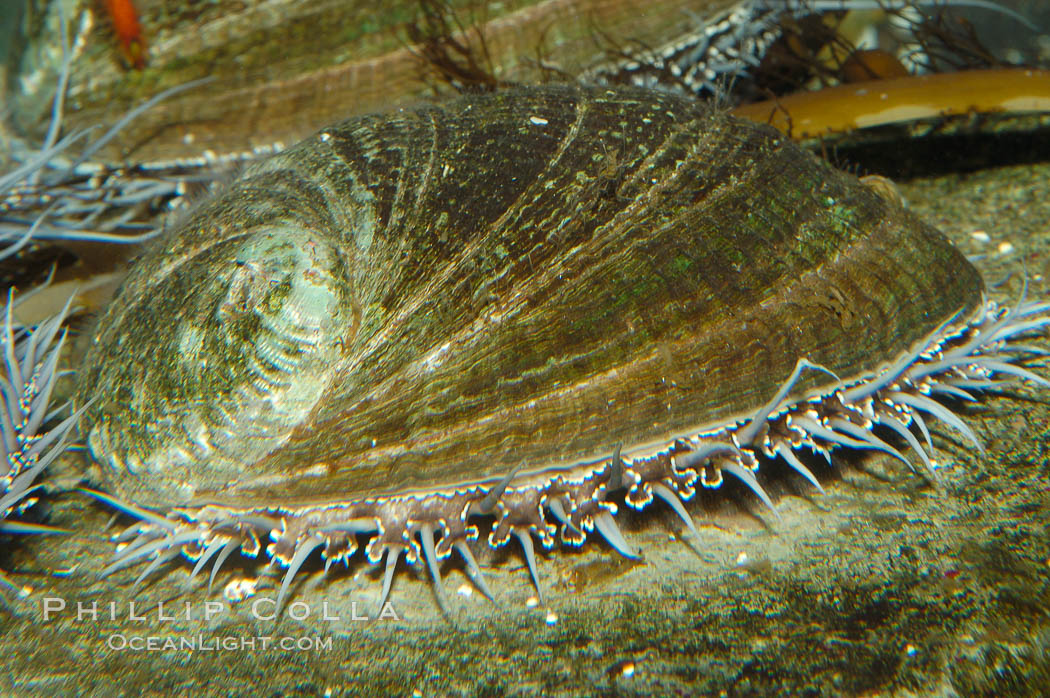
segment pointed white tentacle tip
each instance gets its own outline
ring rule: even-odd
[[[388,599],[392,584],[394,574],[397,564],[398,559],[402,552],[400,548],[387,547],[386,555],[383,584],[380,601],[376,613],[377,617],[381,615]]]
[[[776,447],[775,451],[791,468],[801,475],[817,489],[823,496],[826,492],[812,471],[806,466],[801,461],[794,453],[790,444],[780,444]]]
[[[324,543],[324,539],[319,536],[315,535],[310,538],[297,544],[292,558],[288,565],[275,605],[275,617],[279,617],[283,608],[284,602],[287,598],[288,591],[292,580],[296,575],[307,558],[320,546]]]
[[[443,614],[447,616],[449,611],[441,580],[434,540],[435,530],[432,524],[423,524],[420,529],[420,535],[425,563],[430,574],[436,600]]]
[[[596,528],[610,545],[622,555],[627,558],[632,559],[640,559],[641,555],[639,550],[629,544],[623,535],[612,516],[608,511],[603,510],[594,515],[593,520]]]
[[[545,600],[540,586],[535,556],[534,546],[531,535],[528,531],[520,531],[514,528],[513,532],[519,541],[523,550],[529,572],[532,579],[538,600],[540,604],[545,604]]]
[[[461,539],[453,543],[453,547],[459,552],[464,562],[469,577],[474,584],[489,601],[495,603],[495,599],[477,562],[467,543]]]
[[[209,576],[208,589],[208,595],[210,596],[213,590],[215,577],[220,570],[226,559],[240,546],[236,540],[232,540],[226,544],[218,555],[213,565]]]
[[[781,516],[769,495],[758,481],[753,472],[730,461],[727,461],[719,464],[720,468],[724,471],[732,474],[744,483],[766,506],[774,515],[778,521],[782,520]]]
[[[216,540],[202,550],[187,581],[190,582],[197,576],[211,558],[219,552],[225,545],[225,541],[220,540]]]
[[[154,559],[146,567],[133,582],[132,589],[138,589],[147,577],[164,563],[179,554],[180,548],[176,547],[158,553]]]
[[[699,533],[693,520],[686,510],[683,503],[678,495],[663,483],[655,482],[651,486],[654,494],[667,503],[685,524],[696,540],[700,538]]]

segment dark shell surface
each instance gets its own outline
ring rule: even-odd
[[[990,344],[1047,322],[1030,306],[1009,323],[984,301],[981,277],[947,239],[889,198],[801,150],[769,128],[741,122],[694,102],[651,91],[549,87],[514,90],[345,122],[255,166],[142,257],[100,322],[78,379],[78,401],[93,399],[82,424],[103,488],[143,520],[135,542],[114,567],[184,549],[205,562],[225,545],[257,553],[261,537],[274,541],[267,551],[294,571],[320,545],[330,560],[354,553],[357,534],[369,535],[368,559],[418,559],[417,533],[430,562],[456,548],[476,568],[460,544],[478,534],[467,521],[494,513],[491,544],[519,536],[533,572],[531,536],[550,546],[556,531],[575,544],[596,528],[618,551],[634,553],[611,523],[610,491],[627,489],[627,502],[641,509],[656,495],[677,509],[699,484],[716,488],[727,470],[766,499],[754,476],[760,454],[794,460],[792,449],[852,447],[898,452],[867,434],[873,422],[888,425],[929,462],[909,429],[918,410],[952,421],[928,396],[933,379],[951,372],[950,389],[977,388],[1001,367],[998,354],[970,361]]]

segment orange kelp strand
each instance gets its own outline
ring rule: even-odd
[[[122,52],[128,64],[137,69],[142,69],[145,65],[145,42],[135,6],[131,0],[105,0],[105,5],[113,24],[114,30],[120,42]]]
[[[857,129],[927,118],[959,115],[971,112],[1050,112],[1050,71],[1018,68],[978,70],[873,81],[794,94],[774,100],[740,106],[731,111],[735,116],[773,125],[793,138],[802,139]]]

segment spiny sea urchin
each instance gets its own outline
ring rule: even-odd
[[[66,448],[68,437],[81,413],[77,411],[55,425],[59,416],[69,408],[69,402],[55,408],[51,403],[52,392],[64,373],[58,368],[67,332],[62,326],[70,307],[72,297],[61,313],[33,327],[26,327],[13,320],[12,311],[16,303],[13,292],[9,292],[5,308],[3,333],[0,337],[5,371],[0,378],[0,392],[3,404],[0,408],[0,445],[3,449],[3,468],[0,475],[0,534],[51,533],[57,530],[46,526],[14,520],[37,501],[31,496],[38,487],[37,480],[43,472]],[[18,589],[1,573],[0,584],[12,591]],[[53,425],[49,430],[41,431],[46,425]]]

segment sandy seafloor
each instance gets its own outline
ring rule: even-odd
[[[30,538],[0,554],[1,565],[34,592],[0,613],[0,693],[7,695],[578,695],[1034,695],[1050,690],[1050,391],[1020,387],[960,410],[987,448],[981,455],[939,424],[935,436],[944,486],[938,489],[893,460],[863,459],[817,469],[827,495],[813,492],[801,478],[770,467],[768,483],[778,493],[779,521],[739,486],[691,508],[701,529],[695,542],[664,506],[617,518],[631,540],[643,547],[644,561],[628,562],[602,543],[543,555],[538,566],[548,604],[529,609],[530,582],[517,548],[482,562],[498,603],[461,592],[471,588],[460,565],[445,563],[443,584],[453,613],[440,615],[425,571],[403,568],[396,577],[391,603],[403,620],[350,621],[353,601],[359,614],[373,614],[382,576],[360,562],[326,575],[316,560],[297,579],[292,599],[311,612],[305,620],[256,621],[249,610],[253,599],[230,605],[222,591],[231,579],[259,577],[257,598],[272,598],[280,578],[250,561],[224,568],[210,597],[203,576],[187,586],[190,564],[180,559],[134,589],[138,568],[98,579],[112,548],[103,535],[120,529],[108,510],[72,493],[55,499],[50,523],[76,529],[76,535]],[[1016,298],[1024,265],[1035,296],[1050,294],[1050,166],[1025,165],[902,183],[909,204],[952,236],[993,282],[1014,275],[990,294],[1004,300]],[[211,649],[136,651],[120,646],[149,638],[202,641]],[[263,636],[314,644],[310,650],[262,649]],[[45,623],[42,610],[46,597],[62,598],[68,608]],[[161,620],[158,600],[184,614],[187,601],[195,619]],[[99,620],[76,619],[75,606],[98,602]],[[199,620],[209,599],[223,610],[209,621]],[[129,600],[146,620],[128,620]],[[325,601],[338,622],[321,618]],[[236,649],[214,649],[226,637]],[[111,601],[120,617],[106,618]],[[239,646],[254,637],[256,649]]]

